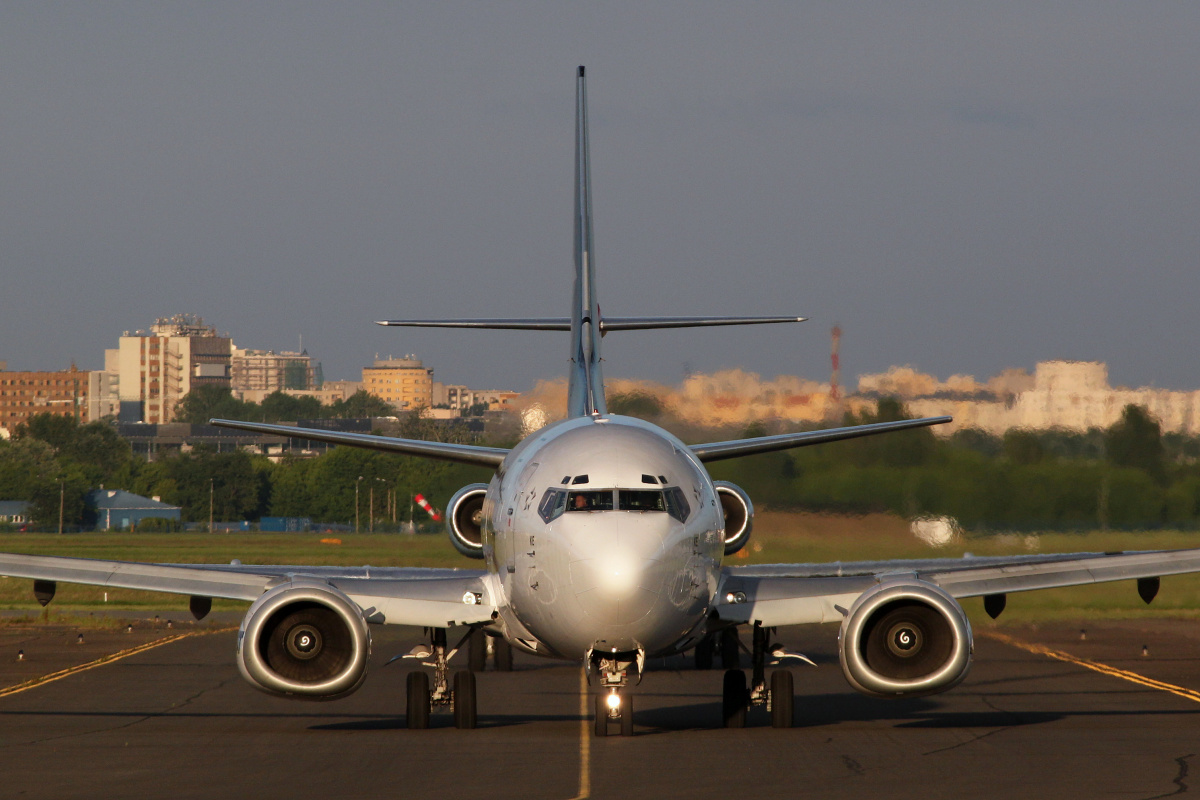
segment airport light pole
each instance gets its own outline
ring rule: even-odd
[[[214,496],[215,492],[214,483],[214,478],[210,477],[210,508],[208,532],[211,534],[213,532],[214,522]]]
[[[60,536],[63,532],[63,523],[65,499],[65,479],[60,479],[60,501],[58,525],[58,532]]]
[[[361,482],[363,480],[363,476],[358,476],[356,483],[355,517],[355,532],[356,534],[360,532],[360,514],[359,510],[360,506],[360,501],[359,503]]]
[[[371,488],[371,509],[370,532],[374,532],[373,496],[373,482]],[[375,476],[374,481],[385,483],[385,492],[389,482],[385,479]],[[386,518],[386,511],[385,513],[385,520]]]

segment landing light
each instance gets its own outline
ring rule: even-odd
[[[744,592],[737,591],[739,592],[730,592],[725,595],[725,602],[728,604],[738,604],[746,602],[747,597]]]
[[[462,597],[462,602],[467,605],[474,605],[481,604],[482,600],[482,595],[481,593],[466,591]]]
[[[620,707],[620,696],[616,692],[612,692],[607,696],[606,701],[608,708],[614,710]]]

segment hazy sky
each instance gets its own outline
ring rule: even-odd
[[[1108,360],[1114,384],[1200,388],[1200,46],[1200,3],[665,3],[647,4],[75,3],[0,4],[0,356],[13,369],[99,368],[121,333],[181,311],[200,314],[244,347],[294,349],[300,335],[329,378],[356,378],[375,355],[417,353],[447,382],[522,390],[564,371],[566,334],[385,330],[370,323],[386,316],[564,316],[570,291],[574,76],[577,64],[588,66],[600,305],[607,315],[795,313],[812,317],[802,325],[705,331],[624,333],[606,337],[606,375],[678,382],[685,371],[730,367],[827,379],[830,326],[841,323],[846,377],[907,363],[938,375],[987,374],[1052,358]]]

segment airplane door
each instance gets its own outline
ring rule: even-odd
[[[506,509],[505,528],[503,537],[504,561],[507,574],[513,574],[516,569],[515,561],[516,555],[516,548],[515,535],[513,527],[515,509],[511,506]]]

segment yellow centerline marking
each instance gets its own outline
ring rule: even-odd
[[[585,800],[590,797],[591,788],[590,773],[590,749],[591,733],[589,729],[589,699],[587,675],[586,670],[580,669],[580,715],[581,719],[579,749],[580,764],[578,794],[570,800]]]
[[[984,635],[995,640],[1024,650],[1031,653],[1043,655],[1056,660],[1077,665],[1099,673],[1129,681],[1143,686],[1170,693],[1195,702],[1200,702],[1200,692],[1147,677],[1134,672],[1117,668],[1103,663],[1077,657],[1065,652],[1052,649],[1041,645],[1025,642],[1001,633],[988,631]]]
[[[212,630],[188,632],[164,637],[127,649],[106,655],[87,663],[71,667],[49,674],[33,678],[18,684],[0,690],[0,697],[5,697],[29,690],[63,678],[120,660],[133,655],[190,637],[231,630],[230,627]]]

